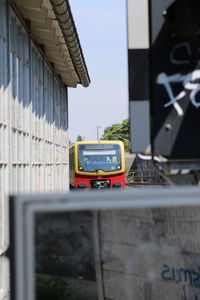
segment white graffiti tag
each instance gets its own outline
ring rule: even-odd
[[[172,104],[180,117],[183,115],[183,110],[177,102],[182,99],[186,94],[187,90],[191,91],[189,95],[190,100],[193,106],[197,108],[200,107],[200,103],[197,101],[196,96],[200,90],[200,70],[194,70],[194,71],[185,75],[178,73],[169,76],[163,72],[158,75],[156,80],[157,84],[162,84],[165,88],[170,100],[170,101],[165,104],[164,107],[168,107]],[[180,43],[173,48],[170,54],[170,60],[172,64],[177,65],[185,65],[189,64],[192,55],[192,51],[189,43]],[[177,83],[182,83],[184,89],[180,93],[176,95],[174,94],[172,86]],[[184,56],[180,60],[180,53]],[[198,80],[199,82],[194,82]]]
[[[183,98],[186,94],[186,90],[190,90],[191,92],[189,96],[190,98],[191,103],[196,107],[200,107],[200,103],[196,101],[196,96],[197,94],[200,90],[200,83],[195,83],[194,81],[198,79],[200,80],[200,70],[196,70],[192,72],[185,75],[182,75],[178,73],[173,75],[167,76],[166,73],[160,73],[157,78],[156,82],[159,84],[163,84],[164,85],[169,97],[170,101],[165,104],[164,107],[168,107],[172,104],[176,110],[178,115],[181,116],[183,115],[183,111],[181,107],[181,106],[176,102]],[[172,88],[172,84],[178,83],[180,82],[183,84],[184,90],[179,93],[179,94],[175,96]]]
[[[192,51],[190,45],[191,44],[184,42],[186,43],[181,43],[176,45],[172,50],[170,54],[170,59],[171,63],[177,65],[190,64],[190,60],[192,55]],[[181,50],[183,54],[185,56],[181,59],[176,58],[176,57]]]

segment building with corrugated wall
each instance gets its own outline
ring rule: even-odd
[[[61,191],[67,191],[69,186],[68,165],[68,102],[67,91],[69,87],[76,87],[78,83],[85,87],[89,86],[90,81],[75,25],[68,1],[58,0],[0,0],[0,253],[1,257],[0,264],[0,299],[8,299],[9,281],[8,267],[3,255],[9,246],[8,225],[8,211],[7,196],[12,193]]]

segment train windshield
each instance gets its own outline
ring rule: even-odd
[[[80,171],[89,172],[94,172],[98,170],[102,170],[106,172],[110,172],[120,170],[121,166],[121,149],[119,144],[85,144],[77,146],[80,148],[78,148],[79,158],[78,156],[79,163],[78,167]]]

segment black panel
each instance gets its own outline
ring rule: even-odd
[[[151,91],[152,135],[152,142],[154,155],[162,155],[170,159],[194,159],[200,158],[200,140],[199,136],[200,118],[200,50],[200,37],[198,30],[194,31],[189,30],[186,32],[181,28],[198,28],[198,26],[192,18],[193,12],[190,8],[190,0],[182,0],[182,2],[175,0],[170,8],[166,6],[166,13],[163,17],[163,11],[159,12],[163,19],[163,23],[159,24],[160,28],[152,25],[151,36],[157,35],[155,40],[151,41],[150,58],[151,82]],[[153,24],[155,17],[158,18],[158,10],[155,14],[152,10],[151,20]],[[176,20],[179,25],[179,30],[174,30],[174,25],[171,20]],[[200,18],[200,10],[199,13],[199,20]],[[175,8],[175,11],[171,11]]]
[[[149,76],[148,73],[149,67],[148,69],[149,55],[148,57],[149,50],[147,49],[129,49],[128,52],[128,56],[129,78],[129,97],[130,101],[133,100],[148,100],[149,98],[148,80]]]

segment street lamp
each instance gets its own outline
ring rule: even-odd
[[[99,128],[105,128],[105,127],[98,125],[97,126],[97,140],[99,140]]]

